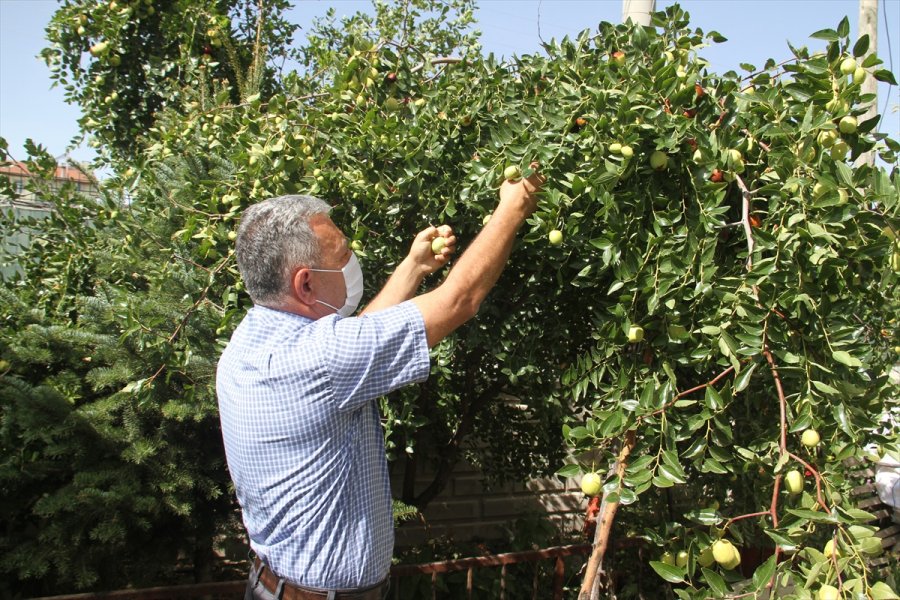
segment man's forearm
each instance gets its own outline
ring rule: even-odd
[[[499,278],[514,244],[517,232],[531,211],[525,202],[517,199],[500,203],[488,223],[462,255],[441,286],[413,299],[425,319],[428,344],[433,346],[451,332],[476,314],[481,303]]]
[[[411,298],[415,295],[424,278],[423,273],[408,256],[392,274],[383,288],[361,312],[360,315],[366,314],[394,306]]]
[[[488,223],[459,260],[456,266],[450,273],[445,284],[455,294],[472,296],[474,304],[479,305],[495,284],[504,268],[511,252],[518,230],[529,213],[524,207],[514,202],[506,202],[499,205]]]

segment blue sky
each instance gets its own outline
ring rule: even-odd
[[[64,103],[62,89],[52,89],[48,69],[37,56],[44,44],[44,28],[58,5],[54,0],[0,0],[0,136],[7,138],[13,157],[24,157],[23,143],[28,136],[48,148],[53,155],[62,155],[77,130],[78,108]],[[681,0],[680,5],[691,14],[691,25],[705,31],[716,30],[728,38],[727,42],[706,49],[701,53],[711,64],[710,70],[720,74],[745,62],[761,66],[768,57],[783,60],[791,56],[786,42],[815,49],[824,48],[824,42],[808,38],[810,33],[825,28],[835,28],[844,15],[850,18],[852,36],[857,34],[858,0]],[[539,52],[541,41],[576,34],[586,28],[595,29],[600,21],[620,22],[622,0],[479,0],[477,13],[484,51],[506,56]],[[878,53],[900,81],[900,0],[880,0]],[[333,1],[296,0],[292,18],[304,27],[333,5],[340,16],[367,8],[371,3],[353,0]],[[900,140],[900,91],[895,87],[890,93],[889,104],[881,129]],[[94,152],[83,146],[70,151],[75,160],[90,160]],[[879,111],[886,103],[888,88],[882,84],[879,90]],[[674,4],[672,0],[657,0],[657,9]]]

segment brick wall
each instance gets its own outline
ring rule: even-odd
[[[396,531],[396,544],[399,548],[419,545],[429,539],[447,536],[459,542],[481,539],[501,538],[506,535],[505,526],[529,513],[546,514],[548,519],[565,532],[581,529],[587,501],[581,492],[578,480],[573,479],[543,478],[521,483],[510,484],[498,489],[485,490],[484,477],[479,470],[467,464],[459,463],[446,489],[425,508],[422,520],[413,520],[400,524]],[[431,481],[430,473],[421,472],[417,478],[417,492]],[[396,497],[401,487],[401,475],[392,480]]]

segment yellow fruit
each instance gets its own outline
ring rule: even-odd
[[[442,251],[446,246],[446,239],[440,236],[433,239],[431,243],[431,249],[434,255],[438,255],[442,253]]]
[[[514,165],[509,165],[504,171],[504,178],[511,181],[518,180],[521,176],[521,171],[518,166]]]
[[[842,133],[846,134],[850,134],[854,133],[857,129],[858,123],[856,118],[850,115],[848,115],[841,118],[839,122],[839,129]]]
[[[712,552],[714,560],[723,567],[729,570],[734,568],[740,564],[740,554],[730,541],[726,539],[719,539],[712,545]]]
[[[728,149],[726,156],[726,164],[736,173],[741,173],[744,169],[744,163],[742,153],[736,149]]]
[[[725,539],[720,539],[713,543],[712,548],[712,552],[714,560],[719,563],[730,561],[733,557],[733,552],[734,548],[730,541]]]
[[[675,565],[679,567],[683,567],[687,565],[689,557],[688,551],[680,550],[677,554],[675,558]]]
[[[668,565],[675,566],[676,564],[676,560],[674,556],[673,556],[671,552],[665,551],[660,558],[660,562]]]
[[[732,560],[721,564],[722,567],[727,570],[733,570],[741,564],[741,556],[739,552],[735,548],[734,553]]]
[[[625,159],[630,158],[632,157],[634,152],[633,151],[632,147],[631,147],[627,145],[623,145],[621,148],[621,154]]]
[[[840,596],[838,589],[830,585],[823,585],[819,590],[817,594],[817,600],[839,600]]]
[[[803,492],[804,480],[802,473],[797,470],[792,470],[787,472],[784,479],[785,483],[785,489],[792,495],[797,495]]]
[[[815,429],[809,428],[804,430],[801,436],[801,441],[803,445],[809,448],[812,448],[818,445],[820,441],[820,435]],[[846,194],[845,190],[840,190],[842,191]]]
[[[837,135],[835,131],[831,130],[826,130],[819,133],[817,137],[817,143],[824,148],[830,148],[834,144],[837,139]]]
[[[831,148],[831,152],[830,152],[832,159],[838,162],[844,161],[849,153],[849,146],[844,140],[838,140],[834,142]]]
[[[615,143],[610,143],[609,150],[611,154],[621,154],[622,148],[622,144],[613,142]]]
[[[602,491],[602,480],[598,473],[593,472],[589,472],[582,477],[581,484],[581,488],[583,493],[588,496],[596,496]]]
[[[857,67],[853,74],[853,84],[860,84],[865,81],[866,77],[867,77],[867,73],[863,67]]]
[[[637,325],[630,326],[627,334],[629,342],[633,343],[637,343],[643,340],[644,336],[644,331],[642,327]]]
[[[556,246],[562,244],[563,240],[563,233],[559,230],[555,229],[550,231],[548,235],[549,241],[550,244]]]
[[[101,55],[105,53],[108,49],[108,42],[102,41],[90,47],[89,51],[91,55],[96,57]]]
[[[858,66],[856,62],[853,58],[848,57],[843,60],[840,65],[840,70],[843,75],[850,75],[854,73]]]
[[[715,562],[714,556],[711,547],[705,547],[701,552],[698,557],[697,561],[701,566],[706,567],[711,566],[713,562]]]
[[[662,170],[666,169],[668,160],[668,156],[663,152],[657,150],[652,153],[650,157],[650,166],[656,170]]]

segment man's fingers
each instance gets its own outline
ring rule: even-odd
[[[437,227],[437,235],[447,238],[451,237],[453,234],[453,229],[448,225],[444,224]]]
[[[539,172],[540,163],[534,160],[530,165],[530,167],[534,172],[528,177],[523,180],[526,189],[530,193],[537,192],[546,181],[546,177]]]

